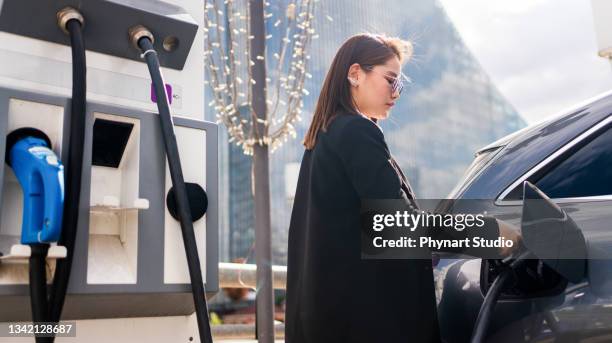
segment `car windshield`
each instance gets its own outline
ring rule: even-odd
[[[455,199],[462,193],[466,186],[470,184],[473,180],[480,172],[487,163],[501,150],[502,146],[491,148],[477,153],[474,160],[467,169],[455,188],[448,194],[448,199]]]

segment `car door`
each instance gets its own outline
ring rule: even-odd
[[[513,183],[502,192],[493,211],[495,215],[517,223],[520,216],[520,210],[522,203],[522,182],[527,180],[533,183],[571,216],[581,230],[587,241],[589,257],[588,264],[588,275],[583,282],[568,285],[565,291],[565,300],[552,308],[541,311],[542,307],[532,306],[532,310],[517,321],[499,328],[497,338],[516,333],[519,326],[523,331],[524,335],[530,341],[544,341],[553,337],[573,341],[592,339],[612,340],[612,117],[608,117],[597,125],[561,148]],[[500,310],[505,306],[502,302]]]

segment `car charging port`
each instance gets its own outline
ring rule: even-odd
[[[512,277],[501,291],[499,299],[502,300],[549,297],[558,295],[562,293],[567,285],[567,280],[554,270],[539,259],[527,259],[512,271]],[[497,277],[508,267],[501,260],[485,260],[482,265],[480,282],[482,294],[486,294]]]

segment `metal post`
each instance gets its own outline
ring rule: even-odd
[[[259,143],[254,145],[253,158],[253,172],[255,211],[255,253],[257,269],[256,310],[257,338],[260,343],[274,343],[274,327],[273,323],[274,311],[271,260],[272,251],[271,246],[270,190],[269,173],[268,147],[266,143]],[[251,68],[252,77],[256,84],[251,84],[252,96],[252,107],[257,118],[265,120],[267,116],[266,91],[266,77],[265,62],[257,56],[265,56],[265,36],[264,7],[263,0],[249,0],[250,22],[250,32],[254,37],[251,41],[251,48],[250,59],[255,63]],[[256,124],[257,138],[262,138],[265,131],[265,124],[258,120]]]

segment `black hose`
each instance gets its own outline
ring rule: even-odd
[[[67,256],[62,259],[58,259],[49,301],[50,311],[50,321],[59,322],[61,316],[68,285],[73,261],[79,210],[85,129],[86,110],[86,65],[85,50],[81,27],[81,23],[75,19],[71,19],[66,23],[66,27],[69,32],[72,52],[72,90],[68,160],[66,164],[65,185],[65,194],[62,229],[61,235],[58,244],[67,247]]]
[[[46,258],[49,247],[49,244],[31,244],[31,255],[29,261],[29,280],[32,316],[33,324],[47,324],[49,315],[47,300],[46,265]],[[37,343],[44,343],[53,341],[52,337],[41,337],[36,334],[35,339]]]
[[[479,343],[484,341],[491,318],[491,315],[494,309],[495,305],[504,286],[512,272],[511,270],[503,270],[494,281],[488,291],[481,306],[475,325],[474,331],[471,339],[471,343]]]
[[[474,328],[470,342],[473,343],[479,343],[484,342],[494,309],[502,290],[513,273],[513,270],[524,263],[530,254],[529,252],[524,252],[517,257],[509,266],[502,270],[495,280],[493,282],[488,290],[480,309]]]
[[[150,38],[145,37],[138,39],[138,46],[142,51],[148,67],[156,95],[162,134],[171,176],[177,208],[188,265],[200,339],[204,343],[212,343],[212,338],[208,314],[205,292],[191,214],[186,188],[183,176],[175,133],[164,82],[157,56]]]

